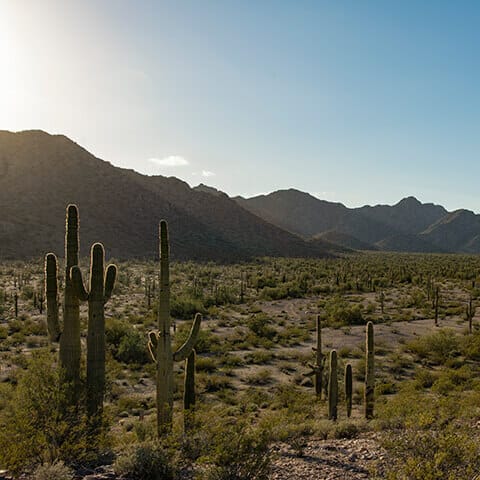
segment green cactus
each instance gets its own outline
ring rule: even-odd
[[[476,307],[473,304],[473,299],[471,294],[470,293],[469,302],[467,303],[466,310],[466,316],[469,326],[469,334],[472,334],[473,328],[473,319],[475,315],[476,311]]]
[[[82,301],[88,301],[87,363],[87,412],[90,417],[101,416],[105,389],[105,317],[104,308],[111,296],[114,287],[117,269],[115,265],[109,265],[105,271],[104,248],[101,243],[95,243],[91,248],[90,279],[89,292],[85,289],[81,271],[77,265],[71,268],[71,279],[76,295]]]
[[[193,421],[194,408],[196,400],[195,387],[195,365],[196,353],[194,349],[187,358],[185,362],[185,369],[184,392],[184,430],[186,431],[190,429]]]
[[[435,289],[433,301],[434,315],[435,326],[438,326],[439,307],[440,295],[440,290],[438,285]]]
[[[374,363],[374,328],[373,323],[369,321],[366,327],[366,364],[365,387],[365,416],[367,420],[373,418],[374,412],[374,386],[375,382]]]
[[[59,356],[61,366],[64,370],[67,381],[72,383],[73,389],[73,395],[72,402],[75,402],[78,397],[80,381],[80,360],[81,356],[79,300],[74,291],[70,275],[70,269],[78,264],[79,246],[79,217],[76,205],[71,204],[67,206],[66,217],[65,256],[65,283],[63,305],[63,329],[60,328],[57,277],[57,259],[54,253],[48,253],[45,258],[45,294],[47,301],[47,327],[50,340],[54,342],[60,341]]]
[[[352,397],[353,387],[352,372],[352,368],[351,364],[347,364],[345,368],[345,373],[344,377],[345,383],[345,397],[347,417],[350,418],[351,414],[352,406]]]
[[[337,366],[337,353],[335,349],[330,352],[329,376],[328,391],[328,418],[332,420],[337,420],[338,391]]]
[[[325,359],[322,353],[322,346],[321,323],[321,319],[320,315],[317,315],[316,322],[316,344],[315,353],[316,357],[315,372],[315,392],[319,399],[321,399],[322,390],[323,374],[324,363]]]
[[[160,272],[158,318],[158,330],[150,332],[148,346],[151,355],[157,366],[157,428],[159,436],[171,430],[172,420],[174,386],[173,379],[173,362],[186,360],[191,353],[198,338],[201,321],[201,314],[196,314],[189,337],[177,352],[172,352],[170,328],[171,328],[170,305],[169,262],[169,246],[167,222],[163,220],[160,223]]]

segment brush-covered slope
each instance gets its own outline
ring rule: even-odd
[[[350,235],[343,233],[335,231],[328,231],[317,235],[313,238],[317,239],[321,239],[328,242],[342,246],[349,249],[362,251],[375,250],[379,250],[376,246],[362,241]]]
[[[449,213],[444,207],[430,203],[422,203],[413,197],[405,198],[393,206],[385,205],[367,206],[349,209],[342,204],[320,200],[306,193],[291,189],[279,191],[247,199],[236,197],[238,203],[268,221],[305,237],[322,238],[353,249],[364,249],[373,246],[383,250],[413,252],[457,252],[480,253],[480,216],[466,210]]]
[[[476,253],[480,252],[478,239],[477,238],[480,234],[480,216],[470,211],[461,209],[450,213],[445,216],[425,230],[421,235],[425,240],[440,246],[450,251],[461,252]]]
[[[444,207],[430,203],[422,203],[414,197],[408,197],[403,199],[395,205],[391,206],[387,205],[365,206],[354,210],[369,218],[385,224],[403,233],[410,234],[416,234],[421,232],[445,216],[448,212]]]
[[[0,258],[19,258],[42,255],[47,251],[55,251],[63,256],[64,217],[66,203],[77,203],[80,210],[80,234],[82,254],[86,254],[94,241],[102,241],[110,255],[122,258],[135,257],[155,257],[157,253],[157,232],[159,219],[165,218],[169,222],[173,257],[179,259],[237,260],[254,256],[322,256],[326,251],[250,213],[226,196],[193,190],[186,183],[174,178],[144,176],[133,171],[118,168],[97,158],[63,135],[50,135],[41,131],[30,131],[15,133],[0,130]]]
[[[352,236],[363,242],[374,243],[389,235],[395,234],[396,230],[373,219],[368,218],[346,207],[340,203],[334,203],[318,199],[307,193],[293,189],[276,191],[270,194],[245,199],[241,197],[236,197],[236,201],[242,206],[257,215],[274,224],[305,237],[312,237],[320,233],[332,230]]]

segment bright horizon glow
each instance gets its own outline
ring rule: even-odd
[[[337,1],[256,2],[145,0],[134,2],[126,0],[42,0],[0,0],[0,129],[15,131],[35,129],[64,134],[97,156],[116,165],[152,175],[174,175],[194,185],[201,179],[230,195],[248,196],[293,187],[321,198],[354,207],[366,204],[394,204],[410,194],[422,201],[444,205],[449,210],[464,208],[480,212],[480,196],[478,192],[480,137],[480,59],[477,52],[480,41],[480,5],[472,0],[424,2]]]

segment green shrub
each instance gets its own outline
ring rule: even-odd
[[[144,364],[150,361],[147,352],[147,342],[146,337],[142,335],[136,329],[128,332],[125,336],[123,336],[119,344],[115,357],[117,360],[125,363],[136,364]]]
[[[35,471],[33,476],[33,480],[71,480],[73,477],[73,471],[62,462],[60,460],[59,462],[49,463],[42,465],[38,466]]]
[[[115,473],[131,480],[173,480],[176,475],[176,470],[168,451],[158,442],[153,441],[131,446],[119,455],[116,460],[114,466]]]
[[[407,344],[406,349],[415,354],[422,359],[426,359],[436,364],[445,364],[447,360],[458,355],[460,344],[459,339],[452,330],[447,329],[443,329],[436,333],[420,337]]]
[[[66,384],[62,380],[62,374],[55,364],[51,353],[47,351],[32,352],[32,356],[27,363],[27,369],[20,373],[17,385],[1,413],[0,422],[0,464],[15,473],[31,469],[40,464],[58,461],[72,462],[95,461],[106,447],[106,440],[102,431],[97,437],[90,434],[85,415],[81,408],[68,408]]]

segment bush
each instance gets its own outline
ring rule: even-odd
[[[435,364],[445,364],[449,358],[450,359],[458,355],[459,351],[459,339],[452,330],[444,329],[436,333],[429,335],[423,336],[411,342],[407,345],[407,349],[417,355],[421,358],[429,360]]]
[[[55,364],[52,355],[47,351],[34,351],[27,364],[27,369],[19,375],[18,384],[13,391],[11,399],[7,401],[0,418],[0,464],[15,473],[34,468],[36,465],[58,461],[73,462],[94,461],[105,446],[105,439],[102,432],[97,436],[90,435],[85,415],[81,408],[76,409],[67,407],[67,386],[62,380],[62,373]]]
[[[141,335],[137,330],[131,331],[121,339],[115,358],[120,361],[125,363],[144,364],[149,362],[146,343],[147,343],[146,337]]]
[[[66,466],[63,462],[59,461],[51,464],[47,464],[41,465],[36,469],[33,476],[33,480],[71,480],[73,477],[73,473],[71,469]]]
[[[231,425],[228,427],[222,427],[213,432],[212,443],[212,453],[207,459],[210,464],[202,478],[205,480],[267,480],[270,467],[270,456],[266,439],[259,431],[248,428],[240,422],[235,425]]]
[[[114,466],[114,470],[116,474],[124,476],[131,480],[170,480],[175,478],[176,471],[172,461],[166,449],[158,442],[153,441],[151,442],[145,442],[138,445],[132,446],[117,457]]]

